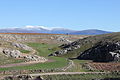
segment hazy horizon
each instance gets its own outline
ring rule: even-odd
[[[1,31],[2,29],[5,30],[10,29],[8,30],[21,29],[25,29],[23,30],[27,29],[25,30],[30,29],[28,30],[37,29],[42,29],[40,28],[48,30],[60,29],[64,29],[69,30],[78,31],[91,30],[98,30],[112,32],[118,32],[116,31],[111,31],[99,29],[95,29],[89,28],[91,29],[87,28],[89,29],[84,29],[78,30],[80,29],[75,30],[77,29],[72,29],[60,27],[52,27],[40,26],[36,26],[26,25],[28,26],[20,27],[12,27],[0,28]]]

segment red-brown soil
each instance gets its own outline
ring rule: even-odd
[[[119,62],[117,63],[113,62],[107,63],[102,63],[92,62],[88,64],[93,68],[98,70],[109,71],[120,71],[120,63]]]

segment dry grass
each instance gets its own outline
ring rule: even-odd
[[[90,65],[90,66],[97,70],[108,71],[120,71],[120,63],[119,62],[117,63],[113,62],[107,63],[97,63],[93,62],[88,64]]]

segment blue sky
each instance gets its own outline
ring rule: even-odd
[[[27,25],[31,25],[35,26],[37,25],[41,26],[54,27],[62,27],[76,30],[93,29],[98,29],[110,31],[120,31],[120,0],[0,0],[0,28],[6,28],[19,27],[23,27]]]

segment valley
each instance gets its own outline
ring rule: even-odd
[[[90,79],[82,79],[85,80],[93,79],[96,78],[91,76],[95,74],[99,74],[101,78],[115,78],[119,78],[120,76],[118,75],[120,70],[120,62],[119,64],[120,58],[119,52],[120,48],[119,44],[120,38],[119,39],[120,33],[114,33],[99,35],[94,36],[78,35],[70,35],[58,34],[30,33],[1,33],[0,36],[0,71],[1,79],[4,78],[3,80],[9,79],[12,80],[14,79],[10,79],[10,76],[21,76],[22,80],[27,80],[23,79],[28,75],[30,77],[35,77],[34,75],[42,77],[46,80],[50,80],[47,78],[52,78],[50,79],[54,80],[53,77],[56,77],[55,80],[73,78],[74,80],[80,78],[81,75],[86,75],[84,76],[90,75],[88,78]],[[64,76],[60,78],[59,76],[64,74],[69,77]],[[75,75],[78,77],[73,77],[73,75]],[[35,80],[31,78],[32,79],[27,79],[29,80]],[[47,74],[43,76],[42,75],[42,74]],[[103,73],[104,74],[106,75],[103,77]],[[19,80],[17,77],[16,80],[18,79]],[[96,59],[97,56],[97,61]],[[106,60],[104,61],[101,60]]]

